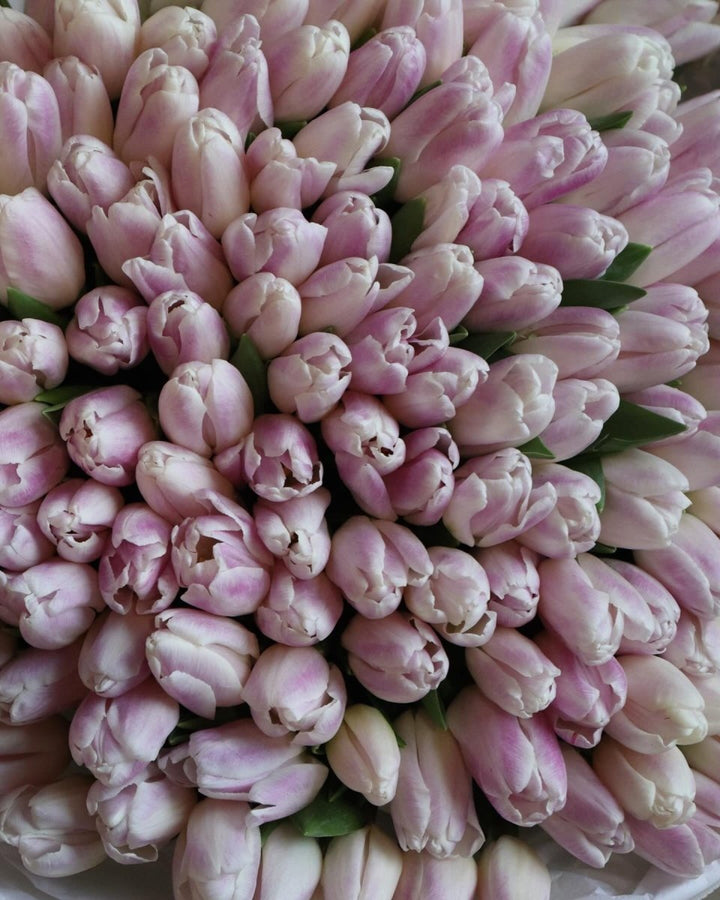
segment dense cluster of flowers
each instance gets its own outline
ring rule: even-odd
[[[661,0],[209,0],[185,7],[133,0],[26,0],[25,12],[0,7],[0,750],[0,842],[13,846],[30,873],[63,877],[109,858],[125,864],[152,862],[174,838],[173,888],[175,900],[395,900],[549,898],[551,876],[521,835],[535,825],[590,867],[631,851],[671,874],[694,877],[720,852],[720,90],[683,101],[673,68],[720,46],[717,1]]]

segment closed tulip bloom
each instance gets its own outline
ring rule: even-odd
[[[117,99],[120,95],[124,80],[135,57],[140,29],[140,19],[137,4],[127,0],[112,3],[105,0],[63,0],[56,6],[53,35],[53,47],[55,56],[75,55],[99,70],[111,99]]]
[[[618,390],[612,382],[603,378],[582,379],[578,378],[567,378],[556,381],[553,391],[555,410],[551,423],[540,433],[540,438],[545,445],[554,455],[557,461],[569,459],[591,446],[600,434],[607,419],[617,410],[620,398]]]
[[[414,199],[422,202],[423,228],[413,242],[411,249],[415,250],[440,243],[462,242],[457,240],[459,233],[468,222],[471,209],[482,195],[483,183],[474,171],[463,165],[453,165],[437,182],[426,189]],[[486,205],[490,199],[486,197]]]
[[[376,696],[389,702],[408,703],[421,699],[440,684],[447,674],[449,667],[448,657],[433,629],[421,620],[396,611],[380,620],[357,615],[353,617],[341,636],[341,644],[347,650],[350,669],[361,684]]]
[[[105,851],[91,816],[86,810],[86,798],[93,779],[77,773],[40,787],[27,784],[4,797],[0,809],[0,839],[18,850],[24,868],[36,875],[47,877],[65,877],[93,868],[105,859]]]
[[[373,805],[382,806],[391,801],[395,795],[398,783],[398,775],[401,763],[401,754],[394,728],[377,708],[360,703],[347,707],[340,728],[326,746],[328,762],[333,772],[347,787],[361,794]]]
[[[385,5],[381,25],[382,29],[400,26],[411,26],[425,48],[427,60],[421,86],[427,86],[439,78],[453,62],[462,56],[463,34],[463,24],[462,5],[454,0],[441,0],[441,2],[407,2],[407,0],[390,0]]]
[[[26,318],[20,321],[10,320],[0,322],[0,371],[2,378],[0,389],[0,402],[9,405],[33,400],[38,393],[56,387],[64,380],[68,363],[68,351],[62,331],[55,325],[38,319]]]
[[[539,577],[537,569],[537,554],[513,540],[490,547],[474,550],[473,555],[486,573],[490,589],[488,609],[496,614],[498,626],[517,627],[527,623],[535,616],[539,597]]]
[[[555,733],[565,742],[581,749],[588,749],[597,745],[605,727],[616,712],[624,705],[627,695],[627,679],[619,662],[613,656],[600,664],[589,664],[583,660],[571,649],[560,635],[553,631],[542,631],[535,639],[540,649],[560,670],[555,682],[556,693],[549,706],[548,714]]]
[[[451,894],[461,900],[473,900],[477,883],[477,865],[471,857],[460,856],[438,859],[426,851],[418,853],[403,853],[403,866],[400,879],[393,900],[409,900],[420,896],[438,900]]]
[[[311,646],[327,638],[333,631],[344,609],[343,597],[339,590],[323,572],[311,578],[300,579],[292,575],[284,564],[278,561],[273,568],[269,591],[255,611],[255,621],[260,631],[271,640],[290,646]]]
[[[698,676],[690,675],[690,679],[701,695],[705,703],[704,711],[708,724],[708,738],[714,737],[720,734],[720,674]]]
[[[666,647],[664,658],[670,661],[688,676],[710,676],[720,671],[720,618],[702,619],[684,610],[678,621],[676,634]]]
[[[481,182],[480,194],[470,209],[468,221],[459,233],[455,240],[470,247],[477,261],[484,260],[507,255],[518,251],[527,232],[529,224],[528,211],[506,180],[485,177]]]
[[[703,522],[716,534],[720,534],[720,487],[714,486],[690,492],[688,495],[692,502],[692,514]]]
[[[510,540],[537,524],[551,512],[557,500],[555,489],[549,484],[533,487],[530,460],[516,448],[507,448],[471,459],[455,471],[455,489],[442,521],[454,537],[470,546],[488,547]]]
[[[76,663],[77,671],[84,685],[91,691],[103,697],[116,697],[137,686],[150,675],[145,653],[145,642],[153,629],[153,616],[131,610],[121,614],[109,608],[97,617],[84,637]]]
[[[720,411],[714,410],[706,415],[695,432],[678,435],[679,440],[651,449],[654,454],[676,466],[687,478],[691,491],[714,488],[720,478],[718,452],[720,448]]]
[[[313,214],[313,220],[325,226],[328,230],[320,261],[321,265],[354,256],[365,257],[376,256],[380,262],[386,262],[389,256],[392,234],[390,218],[385,211],[375,206],[371,198],[361,192],[347,191],[340,191],[331,195],[320,204]]]
[[[227,359],[229,352],[229,337],[223,320],[218,311],[192,291],[169,291],[158,296],[149,304],[147,318],[148,342],[155,358],[163,372],[168,375],[180,364],[193,361],[211,362],[215,359]]]
[[[402,868],[402,854],[396,843],[377,826],[369,825],[345,835],[333,838],[329,844],[325,854],[321,878],[322,896],[328,900],[393,900]]]
[[[53,781],[60,776],[70,760],[67,738],[68,724],[61,716],[48,716],[35,723],[20,725],[0,724],[0,771],[5,794],[28,784],[41,784]]]
[[[261,498],[255,503],[253,514],[259,537],[269,551],[283,562],[293,577],[303,580],[313,578],[321,573],[325,567],[330,551],[330,538],[325,513],[330,503],[331,496],[328,490],[322,487],[308,495],[278,502]]]
[[[213,799],[204,799],[193,808],[175,846],[172,867],[173,891],[178,900],[191,900],[199,896],[212,896],[220,900],[252,900],[255,888],[261,853],[261,838],[259,826],[250,820],[250,811],[247,803]]]
[[[81,61],[75,55],[52,60],[45,68],[43,74],[55,93],[60,115],[62,140],[64,144],[75,135],[85,135],[94,137],[107,145],[112,144],[113,134],[113,114],[107,91],[97,67]]]
[[[305,22],[319,25],[331,18],[338,20],[347,28],[352,43],[356,43],[360,38],[376,21],[383,5],[381,0],[372,0],[360,10],[351,0],[309,0]]]
[[[169,64],[185,66],[198,80],[202,77],[208,66],[218,37],[217,28],[211,17],[206,13],[189,7],[181,8],[170,5],[157,10],[141,24],[139,39],[139,53],[158,46],[167,53]]]
[[[606,481],[605,503],[601,518],[600,541],[612,546],[622,546],[642,551],[669,547],[680,526],[682,512],[691,503],[684,493],[688,488],[687,480],[678,469],[661,459],[636,448],[603,459],[603,470]]]
[[[37,511],[41,501],[39,499],[31,503],[16,507],[0,506],[0,566],[4,571],[20,572],[53,556],[55,552],[54,545],[43,534],[37,522]]]
[[[427,548],[433,570],[429,579],[422,585],[408,585],[403,594],[404,603],[411,613],[431,625],[450,643],[468,647],[475,647],[487,642],[495,631],[496,613],[487,610],[490,592],[487,576],[478,562],[468,553],[460,549],[439,546]]]
[[[349,257],[317,268],[309,278],[298,287],[301,299],[300,335],[329,329],[343,337],[360,323],[368,313],[384,305],[380,300],[380,289],[381,267],[376,258]],[[408,276],[404,281],[408,281],[414,276],[406,270]]]
[[[28,187],[14,196],[0,194],[0,303],[7,304],[7,288],[12,287],[25,293],[54,309],[61,309],[73,304],[80,293],[85,279],[82,248],[79,241],[66,221],[49,201],[35,187]]]
[[[686,823],[661,829],[656,828],[650,823],[641,821],[629,815],[625,818],[630,828],[635,844],[634,850],[635,854],[663,871],[683,880],[698,877],[711,862],[720,857],[720,843],[714,830],[702,826],[695,816]]]
[[[472,686],[464,689],[449,706],[447,713],[449,727],[459,744],[468,769],[493,806],[504,818],[519,825],[538,824],[563,806],[566,800],[567,780],[565,766],[559,744],[546,717],[538,715],[522,720],[506,712],[484,697],[478,688]]]
[[[58,102],[54,92],[47,80],[37,73],[24,71],[20,66],[4,60],[0,65],[0,106],[6,126],[0,144],[4,162],[3,172],[0,178],[0,193],[13,195],[21,193],[25,188],[34,187],[45,193],[48,170],[59,153],[63,140]]]
[[[586,864],[598,868],[605,867],[613,853],[627,853],[633,849],[633,840],[624,818],[623,809],[585,759],[574,749],[562,748],[568,779],[568,791],[566,805],[543,822],[541,826],[552,838],[574,856]],[[593,758],[593,763],[597,761],[607,743],[603,742]]]
[[[483,258],[475,262],[475,267],[484,280],[482,293],[463,320],[466,327],[475,332],[498,330],[521,330],[539,322],[554,312],[561,300],[562,280],[558,271],[554,267],[541,263],[537,263],[519,256]]]
[[[116,515],[124,505],[124,498],[118,489],[92,480],[78,478],[65,481],[48,492],[38,510],[38,522],[43,532],[56,546],[58,555],[67,560],[83,563],[93,562],[103,553]]]
[[[382,29],[369,40],[351,52],[343,79],[330,101],[330,107],[349,101],[379,109],[390,119],[394,118],[409,101],[420,84],[425,67],[427,55],[423,44],[410,25],[399,25]]]
[[[680,443],[687,437],[696,433],[700,425],[707,417],[707,410],[698,400],[685,391],[662,383],[639,391],[626,394],[628,400],[675,421],[684,427],[684,431],[680,433],[661,440],[652,442],[654,450],[664,448],[676,443]]]
[[[213,499],[214,509],[205,514],[194,512],[173,529],[171,554],[173,569],[181,587],[188,588],[182,595],[186,603],[217,615],[237,616],[250,613],[259,605],[269,587],[272,557],[259,538],[253,519],[242,506],[216,495]]]
[[[140,614],[154,613],[169,606],[178,591],[178,584],[170,563],[170,523],[144,503],[135,503],[124,506],[117,515],[112,528],[110,539],[100,560],[98,569],[100,591],[107,605],[121,616],[134,611]]]
[[[621,653],[643,654],[655,654],[663,652],[676,633],[677,625],[681,612],[679,605],[670,592],[656,578],[640,567],[619,559],[609,559],[606,563],[636,589],[651,616],[651,627],[649,632],[646,627],[646,616],[642,614],[642,626],[638,630],[633,621],[634,616],[628,608],[625,612],[625,624],[623,638],[619,648]]]
[[[674,112],[674,118],[682,125],[682,133],[673,144],[672,173],[677,174],[702,166],[710,168],[713,172],[717,171],[718,162],[714,139],[718,128],[718,92],[714,90],[682,102]]]
[[[39,721],[62,713],[78,704],[88,692],[80,678],[77,666],[80,641],[76,641],[66,647],[55,649],[43,649],[32,647],[21,650],[0,668],[0,721],[16,726]],[[49,729],[51,738],[53,729]]]
[[[0,20],[2,24],[0,42],[0,59],[17,65],[24,70],[42,73],[43,68],[52,56],[52,42],[47,30],[29,14],[13,8],[4,8],[0,14]]]
[[[170,166],[174,138],[180,126],[199,110],[199,89],[195,77],[184,66],[170,65],[167,53],[158,47],[142,52],[134,61],[123,84],[117,112],[113,146],[116,153],[126,162],[154,157],[165,167]],[[163,121],[163,128],[151,128],[154,121]]]
[[[623,708],[616,713],[606,727],[606,733],[631,750],[645,754],[658,753],[676,745],[698,744],[707,735],[707,721],[703,713],[704,700],[688,678],[670,662],[658,656],[628,655],[618,658],[627,676],[628,688],[627,700]]]
[[[233,336],[238,338],[245,334],[252,340],[260,356],[264,359],[271,360],[287,349],[297,336],[301,317],[301,298],[296,288],[288,281],[269,272],[257,272],[233,287],[226,297],[222,307],[223,320]]]
[[[88,791],[87,800],[88,813],[93,816],[107,855],[118,863],[127,864],[151,862],[158,860],[159,848],[164,846],[182,830],[196,802],[195,792],[173,782],[158,771],[157,766],[153,764],[127,785],[108,786],[96,781]]]
[[[280,501],[307,495],[318,489],[322,484],[323,467],[318,457],[316,444],[310,432],[292,416],[285,414],[266,414],[255,419],[252,430],[243,441],[241,452],[243,476],[249,486],[257,495],[273,501]]]
[[[353,516],[345,521],[335,532],[332,538],[330,555],[325,571],[329,578],[340,588],[350,605],[368,619],[381,619],[393,613],[399,605],[408,586],[422,586],[427,582],[433,571],[433,565],[425,545],[407,528],[397,523],[361,516]]]
[[[551,889],[550,874],[546,866],[537,854],[525,841],[504,833],[495,841],[486,845],[479,858],[476,900],[549,900]],[[545,822],[552,821],[552,817]]]
[[[143,498],[154,511],[173,524],[178,524],[187,517],[199,516],[215,510],[217,506],[209,497],[231,498],[235,494],[233,486],[212,464],[207,458],[171,443],[162,441],[150,441],[141,447],[135,474],[136,481]],[[192,483],[197,493],[190,495],[186,489],[188,483]]]
[[[253,900],[310,900],[319,884],[322,870],[323,857],[318,841],[314,838],[303,835],[290,823],[280,823],[265,840],[262,846],[261,863]]]
[[[150,670],[163,689],[189,710],[206,719],[214,719],[218,707],[237,706],[243,701],[243,690],[252,666],[260,653],[256,637],[238,622],[193,609],[164,610],[155,618],[154,629],[147,638],[145,646],[146,655]]]
[[[266,52],[275,121],[300,121],[312,119],[324,108],[340,84],[345,73],[350,49],[350,38],[346,27],[339,21],[331,19],[321,25],[305,24],[279,37],[269,45]]]
[[[312,332],[288,345],[281,354],[270,360],[267,372],[269,396],[281,412],[296,414],[301,421],[306,423],[318,421],[334,409],[354,376],[350,370],[353,357],[347,344],[337,336],[326,332]]]
[[[506,711],[520,718],[526,719],[550,705],[556,694],[556,679],[562,672],[542,651],[533,641],[512,628],[499,627],[482,647],[468,647],[465,652],[466,665],[473,679],[485,696]]]
[[[54,425],[42,414],[42,406],[31,401],[6,408],[0,412],[0,427],[4,437],[3,446],[0,452],[0,502],[4,506],[20,507],[39,499],[49,490],[61,481],[69,466],[69,459],[63,441]]]

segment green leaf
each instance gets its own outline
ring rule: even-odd
[[[260,355],[255,344],[247,334],[243,334],[239,339],[238,346],[230,361],[244,377],[253,396],[255,416],[259,415],[267,409],[270,401],[267,383],[267,365]]]
[[[290,818],[303,835],[316,838],[337,836],[348,834],[361,828],[367,823],[367,804],[353,791],[333,799],[324,791],[308,805]]]
[[[601,556],[610,556],[614,555],[617,551],[617,547],[610,546],[599,542],[596,543],[591,550],[593,554]]]
[[[480,334],[482,333],[469,334],[467,338],[460,343],[461,348],[472,352],[486,360],[490,358],[496,352],[514,341],[516,337],[516,332],[496,332]]]
[[[462,343],[469,335],[468,331],[463,325],[458,325],[455,330],[449,336],[449,344],[452,346]]]
[[[26,318],[31,318],[41,320],[56,325],[61,328],[65,328],[70,318],[58,313],[40,301],[12,287],[7,288],[7,302],[8,308],[14,317],[19,320]]]
[[[443,730],[447,731],[448,727],[446,719],[444,706],[437,690],[432,690],[422,698],[421,704],[435,725]]]
[[[601,280],[619,282],[625,282],[639,267],[647,258],[651,254],[653,248],[648,245],[630,242],[621,253],[617,255],[613,262],[601,278]]]
[[[290,121],[278,123],[274,125],[279,128],[283,138],[291,140],[297,135],[299,131],[307,125],[307,120],[298,120],[294,121]]]
[[[43,415],[53,421],[57,418],[55,414],[63,410],[67,403],[73,399],[89,392],[95,389],[92,385],[63,385],[54,389],[42,392],[35,396],[34,401],[47,404],[42,411]]]
[[[544,444],[538,436],[517,448],[528,457],[532,459],[542,459],[549,460],[556,459],[554,455]]]
[[[378,157],[371,161],[370,167],[385,166],[390,166],[393,170],[393,175],[387,185],[371,197],[375,205],[381,208],[385,208],[393,199],[398,182],[401,164],[400,158],[396,157]]]
[[[423,229],[425,211],[427,203],[426,199],[422,197],[416,197],[403,205],[393,216],[391,221],[392,227],[392,241],[389,259],[391,263],[396,263],[409,253],[413,243]]]
[[[599,486],[601,493],[600,499],[596,505],[598,513],[602,513],[605,502],[605,479],[602,467],[601,457],[597,456],[583,454],[565,461],[563,464],[576,471],[581,472],[593,479]]]
[[[595,117],[588,120],[591,128],[599,132],[622,129],[626,126],[632,117],[634,111],[620,111],[606,115]]]
[[[606,421],[602,431],[592,450],[602,454],[621,452],[629,448],[645,445],[683,432],[687,429],[683,424],[621,398],[617,411]]]
[[[646,295],[646,291],[641,288],[619,282],[607,280],[595,280],[573,279],[565,281],[563,287],[561,305],[566,306],[576,306],[593,307],[608,310],[617,310],[625,305]]]

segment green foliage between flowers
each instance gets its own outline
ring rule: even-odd
[[[238,346],[230,360],[231,364],[242,374],[250,389],[253,398],[255,415],[259,415],[266,411],[270,403],[267,379],[267,365],[260,355],[254,342],[247,334],[243,334],[239,340]]]
[[[601,132],[612,130],[618,130],[624,128],[628,123],[632,117],[633,111],[618,111],[607,115],[595,117],[588,120],[590,127],[596,131]]]
[[[362,801],[358,794],[354,792],[347,793],[345,788],[334,779],[329,778],[328,783],[312,802],[306,807],[291,817],[293,822],[303,835],[317,838],[338,836],[351,833],[365,826],[370,820],[372,808],[367,802]]]
[[[25,293],[12,287],[7,288],[7,306],[13,317],[19,320],[26,318],[32,318],[50,323],[64,329],[68,323],[69,319],[53,310],[45,304]]]

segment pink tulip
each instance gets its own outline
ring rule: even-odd
[[[163,6],[141,24],[138,49],[140,53],[157,46],[167,52],[169,64],[184,66],[198,79],[202,78],[210,62],[218,37],[217,28],[211,17],[204,12],[188,7]]]
[[[12,507],[0,506],[0,567],[7,571],[19,572],[48,559],[55,553],[55,548],[42,532],[37,521],[37,511],[41,501],[39,499],[25,505]]]
[[[473,251],[476,261],[484,260],[517,252],[521,246],[529,226],[528,212],[507,181],[493,178],[484,178],[481,182],[480,194],[470,209],[468,221],[458,234],[456,242],[466,244]]]
[[[29,784],[40,784],[52,782],[61,775],[70,760],[67,738],[68,724],[61,716],[49,716],[36,723],[21,725],[0,724],[0,771],[5,794]]]
[[[253,900],[278,900],[282,897],[286,900],[310,900],[320,882],[323,859],[319,843],[315,838],[303,835],[290,823],[280,823],[265,840],[262,846],[261,861]]]
[[[58,649],[27,648],[19,652],[0,669],[0,721],[16,727],[53,717],[78,704],[88,692],[78,673],[78,653],[80,641]],[[48,736],[52,742],[53,728]],[[61,752],[61,759],[67,755]]]
[[[340,191],[333,194],[321,203],[313,214],[313,221],[321,224],[328,229],[320,261],[321,265],[351,257],[365,257],[376,256],[379,262],[386,262],[389,256],[392,234],[390,219],[385,211],[375,206],[371,198],[360,192]]]
[[[20,507],[42,498],[45,493],[61,481],[69,466],[68,455],[62,439],[54,425],[42,414],[42,406],[31,401],[6,408],[0,411],[0,429],[3,435],[3,444],[0,453],[0,503],[4,506]]]
[[[255,504],[253,513],[259,537],[270,552],[282,561],[294,578],[302,580],[314,578],[322,572],[327,562],[330,551],[330,537],[325,516],[331,498],[328,490],[322,487],[308,495],[278,502],[260,498]]]
[[[167,376],[180,364],[195,361],[210,363],[215,359],[228,359],[230,342],[226,327],[218,311],[192,291],[169,291],[158,296],[149,305],[147,317],[148,342],[158,364]]]
[[[259,496],[272,501],[282,501],[310,494],[322,485],[323,467],[319,459],[316,443],[309,430],[292,416],[285,414],[266,414],[255,419],[252,429],[243,442],[241,451],[243,475],[249,487]]]
[[[550,874],[545,864],[538,855],[525,841],[507,834],[502,834],[498,839],[486,845],[479,859],[477,890],[474,900],[550,900],[551,884]],[[554,818],[555,814],[544,821],[547,823]]]
[[[26,318],[20,321],[10,320],[0,322],[0,371],[2,378],[0,389],[0,402],[10,405],[33,400],[38,393],[58,386],[65,378],[68,362],[68,351],[62,331],[58,326],[38,319]]]
[[[70,56],[51,60],[42,73],[51,86],[57,99],[60,116],[62,140],[64,144],[76,135],[92,136],[107,145],[112,144],[113,134],[113,114],[107,91],[99,72],[94,65],[89,65],[75,56]]]
[[[352,43],[357,43],[362,35],[368,31],[377,20],[381,10],[382,4],[381,0],[371,0],[360,9],[350,0],[309,0],[305,23],[319,25],[331,18],[340,21],[348,30]]]
[[[76,664],[77,671],[84,685],[91,691],[103,697],[116,697],[136,687],[150,675],[145,653],[145,642],[153,628],[153,617],[130,610],[121,614],[109,608],[97,617],[85,635]]]
[[[321,878],[322,896],[347,898],[351,900],[367,900],[371,897],[377,900],[392,900],[399,880],[402,866],[402,854],[393,839],[377,826],[369,825],[345,835],[333,838],[329,844],[324,859]]]
[[[385,305],[380,300],[381,285],[380,281],[382,268],[376,258],[349,257],[318,268],[298,287],[301,300],[301,311],[299,332],[303,336],[311,333],[331,329],[342,338],[362,322],[367,314]],[[408,284],[413,276],[406,270]]]
[[[411,26],[425,48],[427,60],[420,87],[431,84],[440,77],[453,62],[461,57],[463,50],[462,5],[455,0],[443,0],[439,3],[428,2],[428,0],[418,3],[405,0],[390,0],[385,5],[381,25],[382,29],[400,26]]]
[[[560,379],[554,384],[553,397],[555,404],[555,411],[549,425],[540,433],[540,438],[545,445],[554,455],[557,461],[569,459],[591,446],[599,436],[606,421],[618,408],[620,399],[618,390],[611,382],[603,378],[582,379],[573,377]]]
[[[638,621],[634,622],[630,610],[626,610],[623,637],[619,648],[621,653],[648,654],[655,654],[663,652],[676,633],[681,610],[677,602],[670,592],[655,578],[645,570],[623,560],[609,559],[607,564],[618,573],[622,578],[636,589],[650,614],[650,630],[647,629],[647,613],[637,617]]]
[[[290,282],[269,272],[258,272],[249,276],[230,290],[222,306],[222,316],[232,335],[238,338],[245,334],[252,340],[260,356],[264,359],[271,360],[288,348],[298,335],[302,306],[299,292]]]
[[[539,596],[539,577],[537,569],[537,554],[514,541],[510,541],[490,547],[476,550],[472,553],[486,574],[491,592],[487,608],[496,614],[498,626],[516,627],[525,624],[533,618],[536,612]]]
[[[718,163],[716,150],[713,138],[717,134],[718,124],[717,91],[710,91],[680,103],[673,116],[682,127],[682,132],[673,145],[671,170],[673,175],[683,173],[701,166],[707,167],[716,173]]]
[[[52,42],[50,36],[42,24],[24,12],[13,8],[4,8],[0,14],[0,21],[3,25],[0,29],[0,59],[16,64],[24,70],[42,73],[43,68],[52,56]],[[54,12],[50,10],[51,18]]]
[[[492,258],[482,258],[474,264],[476,269],[484,280],[482,293],[463,320],[466,327],[475,332],[498,330],[518,330],[527,328],[544,319],[555,311],[561,300],[562,280],[558,271],[554,267],[541,263],[535,263],[518,255]]]
[[[411,900],[418,895],[433,898],[439,898],[450,893],[460,900],[474,900],[477,881],[477,866],[473,858],[458,856],[438,860],[426,851],[418,853],[404,853],[401,877],[394,895],[395,900]]]

